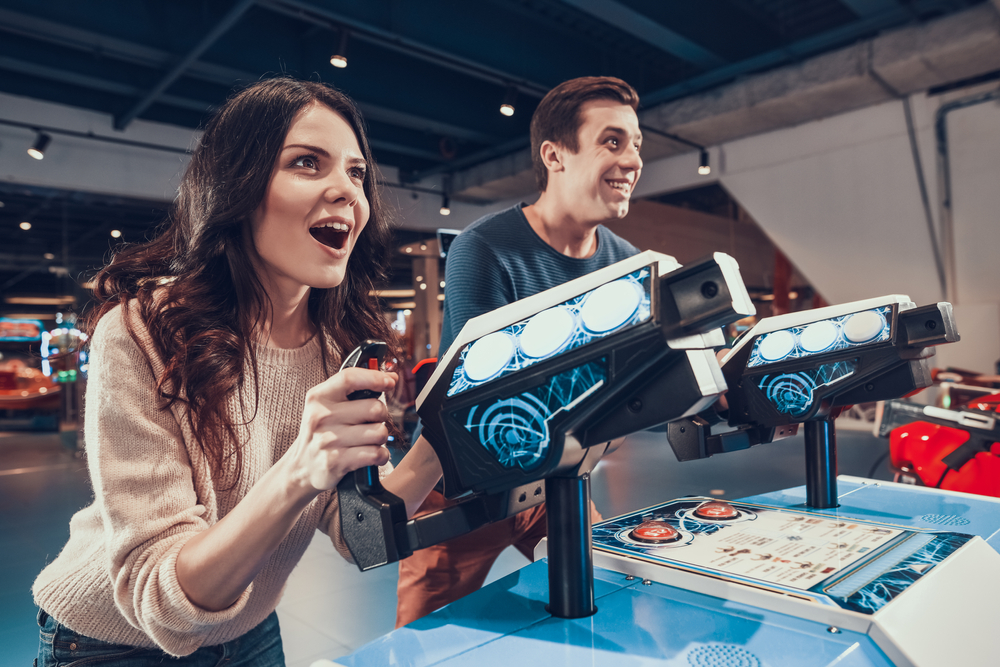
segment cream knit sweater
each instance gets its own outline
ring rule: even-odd
[[[229,491],[220,491],[231,484],[213,477],[183,416],[183,406],[177,402],[170,410],[162,410],[153,387],[164,366],[154,354],[152,364],[128,334],[120,307],[103,316],[92,339],[85,419],[86,453],[96,500],[71,518],[69,541],[57,558],[42,571],[32,587],[36,604],[62,624],[83,635],[112,643],[159,648],[174,656],[188,655],[201,646],[225,643],[251,630],[276,608],[287,578],[310,542],[317,528],[330,536],[337,551],[351,560],[341,536],[336,492],[326,491],[313,501],[248,588],[230,608],[216,612],[198,608],[185,596],[176,577],[176,557],[186,541],[224,517],[290,446],[297,435],[307,390],[324,380],[318,335],[301,348],[289,350],[256,347],[260,394],[256,416],[240,432],[246,435],[241,482]],[[234,395],[226,407],[241,424],[240,399]],[[253,415],[253,386],[244,392],[244,414]],[[138,335],[148,350],[148,331],[133,317]]]

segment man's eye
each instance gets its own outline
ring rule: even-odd
[[[607,142],[611,144],[616,148],[617,148],[619,144],[618,139],[614,137],[609,137],[611,138],[608,138]]]

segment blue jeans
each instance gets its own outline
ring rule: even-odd
[[[189,655],[177,659],[160,650],[112,644],[77,634],[59,623],[43,610],[39,610],[40,642],[35,667],[63,667],[99,665],[103,667],[145,667],[154,665],[172,667],[215,667],[223,665],[227,667],[284,667],[284,658],[277,613],[273,612],[259,625],[242,636],[223,644],[202,647]]]

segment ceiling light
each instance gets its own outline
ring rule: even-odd
[[[44,157],[44,153],[51,140],[51,136],[43,132],[38,132],[36,139],[31,148],[26,151],[30,156],[37,160],[42,160]]]
[[[44,253],[43,255],[44,259],[49,260],[51,260],[55,259],[55,255],[52,253]]]
[[[342,69],[347,67],[347,51],[348,31],[345,29],[341,29],[341,36],[339,46],[335,54],[331,56],[330,61],[332,66]]]
[[[509,117],[514,115],[515,111],[514,104],[516,100],[518,91],[516,87],[512,86],[508,86],[505,91],[503,101],[500,107],[500,112],[501,114]]]
[[[422,276],[417,276],[415,280],[419,283],[424,281],[424,277]]]
[[[114,230],[111,230],[110,235],[114,238],[120,238],[122,235],[121,231],[116,229],[112,229]]]
[[[30,222],[24,221],[19,224],[20,229],[26,231],[30,230],[32,226]]]
[[[442,195],[442,202],[440,210],[439,209],[440,214],[446,216],[451,214],[450,206],[450,201],[448,195]]]
[[[698,173],[701,175],[709,175],[711,172],[711,168],[709,162],[709,155],[708,150],[702,149],[700,153],[700,161],[698,169]]]

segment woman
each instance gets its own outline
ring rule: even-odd
[[[370,150],[359,113],[347,97],[321,84],[278,78],[253,84],[230,99],[208,124],[183,179],[167,228],[153,241],[123,250],[97,278],[85,431],[95,502],[72,518],[70,540],[58,558],[41,573],[33,587],[41,632],[38,666],[118,656],[127,665],[159,664],[167,655],[187,657],[180,664],[282,665],[283,658],[275,608],[286,580],[317,528],[329,534],[339,552],[350,559],[340,534],[336,484],[344,474],[364,466],[380,465],[386,488],[404,498],[411,513],[437,481],[441,471],[431,449],[416,445],[390,475],[386,405],[377,399],[347,401],[347,395],[357,390],[392,391],[396,375],[357,367],[333,374],[340,359],[364,338],[392,338],[370,292],[383,273],[388,224],[380,204]]]

